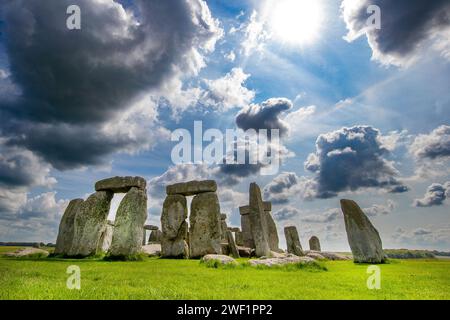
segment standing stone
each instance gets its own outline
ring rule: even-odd
[[[233,257],[234,258],[238,258],[240,257],[239,252],[234,239],[231,231],[227,230],[226,232],[226,236],[230,251],[230,252]]]
[[[294,226],[289,226],[284,228],[284,231],[286,239],[287,248],[287,252],[298,256],[302,256],[304,255],[297,230],[298,229]]]
[[[219,201],[216,192],[200,193],[192,199],[190,217],[189,240],[190,257],[194,258],[203,256],[209,254],[221,254],[221,221]]]
[[[226,214],[221,214],[221,239],[224,241],[226,241],[227,237],[226,233],[228,229],[227,223],[226,222],[226,218],[227,218]]]
[[[250,211],[248,206],[244,206],[239,208],[240,213],[241,217],[241,223],[242,235],[243,245],[250,248],[254,249],[255,248],[255,244],[253,238],[251,230],[250,220],[250,216],[249,215]]]
[[[279,244],[279,240],[277,228],[274,220],[271,213],[272,207],[271,202],[265,202],[263,203],[264,207],[264,211],[266,220],[268,235],[268,239],[270,250],[276,252],[280,252]]]
[[[242,231],[237,231],[239,232],[235,232],[235,241],[237,246],[244,246],[243,235]]]
[[[102,234],[105,230],[112,197],[113,197],[113,193],[109,191],[98,191],[88,197],[88,199],[82,203],[75,218],[74,229],[74,238],[72,246],[69,252],[69,256],[87,256],[96,254],[99,246],[99,242]]]
[[[155,230],[159,230],[159,227],[154,225],[144,225],[144,229],[147,230],[153,231]]]
[[[378,232],[364,213],[355,201],[342,199],[340,202],[342,211],[344,215],[346,231],[350,247],[354,258],[354,262],[361,263],[381,263],[385,262],[385,256],[382,247],[382,242]]]
[[[126,257],[140,253],[143,241],[143,236],[144,224],[147,218],[147,196],[144,190],[132,187],[127,193],[121,202],[116,213],[115,226],[111,246],[109,251],[109,255],[114,256],[121,256]]]
[[[135,187],[145,191],[146,187],[146,180],[141,177],[120,177],[116,176],[108,179],[101,180],[95,183],[95,191],[111,191],[115,193],[124,193],[128,192],[131,188]]]
[[[255,183],[251,183],[249,192],[250,194],[250,202],[249,200],[250,212],[249,216],[250,218],[251,232],[255,245],[255,253],[257,257],[266,256],[270,256],[271,252],[268,241],[267,234],[268,236],[268,231],[263,204],[261,196],[261,192],[259,186]]]
[[[148,241],[149,243],[153,244],[157,244],[161,243],[162,233],[160,230],[154,230],[152,231],[151,232]]]
[[[309,246],[311,251],[321,251],[320,242],[317,236],[312,236],[309,241]]]
[[[99,242],[98,252],[107,252],[109,249],[111,245],[114,230],[114,226],[113,222],[108,221],[103,232]]]
[[[63,215],[59,226],[59,230],[57,238],[56,245],[54,253],[60,255],[60,254],[64,255],[68,254],[72,246],[74,237],[74,224],[77,213],[83,203],[83,199],[75,199],[70,201]]]
[[[144,227],[143,229],[143,233],[142,242],[142,246],[145,246],[146,244],[147,239],[146,236],[146,231],[147,231]]]
[[[163,208],[161,218],[161,227],[162,231],[161,244],[161,253],[162,257],[179,258],[188,258],[189,252],[187,241],[188,233],[188,225],[186,221],[187,215],[187,203],[186,198],[182,195],[168,195],[163,204]]]

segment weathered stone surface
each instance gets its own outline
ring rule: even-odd
[[[73,256],[87,256],[96,254],[98,249],[101,236],[105,229],[107,223],[107,219],[113,194],[111,191],[99,191],[89,196],[87,200],[83,202],[75,218],[74,229],[74,238],[73,243],[68,255]]]
[[[220,207],[218,198],[215,192],[209,192],[196,195],[192,200],[191,205],[189,236],[189,241],[190,257],[194,258],[203,256],[209,254],[221,254],[221,230]]]
[[[121,202],[116,213],[115,226],[111,246],[109,251],[109,255],[114,256],[128,256],[140,253],[143,241],[143,227],[147,217],[147,197],[146,192],[140,189],[133,187],[127,193]]]
[[[320,251],[322,252],[316,251],[308,251],[306,252],[305,252],[307,256],[316,255],[320,254],[324,259],[337,261],[341,261],[352,260],[352,257],[350,256],[345,255],[333,252],[326,252]]]
[[[105,228],[101,235],[99,243],[99,247],[97,249],[98,252],[106,252],[108,251],[110,247],[112,242],[112,238],[114,230],[114,226],[113,226],[108,222],[105,226]]]
[[[231,256],[232,254],[233,258],[238,258],[240,257],[239,252],[237,248],[236,244],[231,231],[228,230],[226,233],[227,240],[229,245]]]
[[[309,239],[309,246],[311,251],[321,251],[320,242],[318,238],[319,237],[313,236]]]
[[[222,255],[230,255],[230,248],[228,244],[228,242],[221,242],[221,245]]]
[[[144,225],[144,229],[147,230],[153,231],[158,230],[159,230],[159,227],[158,226],[150,225]]]
[[[215,254],[209,254],[202,257],[201,261],[205,262],[212,261],[216,261],[221,264],[227,265],[228,264],[237,264],[236,260],[231,257],[225,255]]]
[[[238,227],[228,227],[228,230],[232,232],[239,232],[240,230],[240,228]]]
[[[187,203],[186,198],[182,195],[168,195],[164,201],[161,219],[161,227],[162,231],[161,244],[161,254],[163,257],[178,258],[189,258],[189,251],[187,242],[188,236],[188,225],[186,221],[187,215]]]
[[[341,208],[344,215],[346,231],[349,243],[353,256],[355,262],[360,263],[374,263],[372,264],[383,263],[385,260],[385,256],[382,247],[382,242],[378,232],[364,213],[355,201],[342,199],[341,202]]]
[[[263,206],[265,211],[272,211],[272,203],[269,201],[263,201]]]
[[[48,251],[41,249],[28,247],[30,248],[21,248],[13,252],[5,253],[4,255],[8,257],[21,258],[44,258],[48,257],[49,253]]]
[[[142,251],[143,253],[148,255],[149,256],[160,256],[161,254],[161,246],[160,244],[152,243],[153,244],[148,244],[142,247]]]
[[[306,253],[305,251],[305,256],[318,260],[327,260],[324,256],[319,253],[321,252],[313,251],[307,251]]]
[[[279,247],[279,240],[277,228],[274,220],[272,216],[271,211],[267,210],[264,211],[265,215],[268,234],[268,241],[270,249],[271,250],[276,252],[280,252],[281,251]]]
[[[221,222],[221,239],[224,241],[226,241],[227,237],[226,238],[226,233],[228,229],[228,227],[226,221],[222,219]]]
[[[298,256],[303,256],[304,254],[300,241],[296,226],[289,226],[284,228],[284,231],[286,239],[287,248],[287,252]]]
[[[241,223],[242,233],[243,245],[246,247],[255,248],[255,244],[253,238],[251,230],[250,217],[248,214],[242,215],[241,213]]]
[[[155,230],[151,231],[148,241],[148,242],[152,244],[157,243],[161,243],[162,233],[162,231],[158,230]]]
[[[248,205],[244,206],[239,207],[240,213],[242,215],[246,215],[250,213],[250,206]],[[272,203],[268,201],[263,201],[263,205],[264,211],[272,211]]]
[[[242,231],[237,231],[239,232],[235,232],[235,241],[238,246],[243,246],[244,244],[243,238],[243,234]]]
[[[82,199],[75,199],[70,201],[63,215],[59,226],[59,230],[57,238],[56,245],[54,253],[60,255],[64,255],[68,254],[73,244],[74,234],[74,228],[75,218],[84,200]]]
[[[146,180],[141,177],[133,177],[129,176],[123,177],[116,176],[111,178],[101,180],[95,183],[95,191],[110,191],[116,193],[125,193],[129,191],[133,187],[140,189],[145,190],[146,186]]]
[[[313,258],[307,257],[305,256],[301,257],[294,255],[287,255],[284,257],[269,258],[253,259],[248,262],[252,266],[257,266],[261,265],[269,267],[284,265],[289,264],[303,264],[307,265],[311,264],[315,264],[317,263]]]
[[[227,215],[222,213],[221,216],[221,220],[226,220],[227,219]]]
[[[167,186],[166,189],[166,193],[169,195],[174,195],[178,194],[186,196],[190,196],[202,193],[213,192],[217,192],[217,183],[213,180],[205,180],[203,181],[191,181],[183,183],[179,183]]]
[[[237,246],[237,247],[240,257],[250,257],[254,256],[254,249],[242,246]]]
[[[250,196],[249,207],[250,205],[250,214],[248,215],[250,218],[251,232],[255,245],[255,252],[256,256],[266,256],[270,254],[270,249],[267,236],[268,234],[268,229],[266,220],[265,215],[264,208],[261,196],[261,192],[259,186],[255,183],[251,183],[249,192]]]
[[[266,238],[272,251],[280,252],[279,243],[279,239],[276,225],[274,220],[271,214],[272,206],[271,202],[263,202],[265,223],[267,231]],[[254,249],[255,246],[253,238],[251,234],[250,224],[250,220],[248,216],[250,212],[250,206],[243,206],[239,208],[241,216],[241,226],[243,233],[244,245],[253,247]]]

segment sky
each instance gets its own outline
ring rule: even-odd
[[[32,241],[55,242],[60,219],[69,200],[85,197],[94,192],[94,183],[103,178],[126,175],[141,176],[147,178],[149,223],[159,225],[166,184],[211,178],[217,181],[221,210],[228,215],[228,225],[240,226],[239,206],[247,205],[249,184],[255,181],[261,188],[264,200],[271,201],[282,248],[285,244],[283,232],[285,226],[296,225],[304,249],[312,235],[319,236],[323,250],[349,251],[339,200],[345,198],[356,200],[379,232],[385,248],[400,248],[450,250],[450,2],[443,0],[258,0],[164,0],[57,0],[39,1],[7,0],[0,3],[0,199],[0,241]],[[267,175],[264,163],[238,165],[198,163],[175,163],[170,155],[178,142],[171,139],[172,132],[183,128],[193,135],[195,121],[202,121],[203,132],[213,128],[224,134],[227,129],[279,129],[280,141],[276,146],[282,161],[277,171]],[[73,3],[80,8],[80,29],[68,29],[66,8]],[[108,218],[113,219],[122,195],[115,195]],[[202,151],[210,142],[193,145],[191,149]]]

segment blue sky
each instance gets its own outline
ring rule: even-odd
[[[0,129],[0,241],[55,241],[59,220],[69,199],[89,196],[96,180],[114,175],[140,175],[148,180],[149,223],[158,224],[165,184],[195,179],[213,178],[218,181],[222,212],[228,213],[229,225],[239,225],[238,207],[247,204],[249,183],[255,181],[261,186],[265,198],[272,200],[281,240],[283,226],[296,224],[305,247],[310,236],[318,235],[325,250],[348,250],[339,199],[350,198],[358,202],[379,230],[384,246],[450,250],[449,182],[450,130],[450,27],[446,21],[435,23],[435,16],[450,13],[448,2],[436,0],[423,9],[420,1],[400,1],[396,7],[384,0],[310,1],[306,0],[260,1],[171,1],[159,6],[157,1],[107,1],[103,4],[80,0],[75,2],[81,7],[82,29],[75,31],[65,30],[65,1],[50,1],[37,5],[8,1],[4,4],[3,29],[0,39],[0,107],[3,123]],[[264,121],[255,130],[270,125],[286,127],[289,131],[280,141],[291,156],[285,156],[277,175],[264,176],[256,169],[249,176],[243,167],[230,178],[216,166],[176,166],[169,157],[175,143],[169,140],[172,130],[183,128],[192,132],[195,121],[203,121],[203,128],[236,129],[236,115],[245,114],[247,120],[254,118],[251,109]],[[363,29],[369,3],[381,7],[381,30]],[[349,41],[343,38],[353,32],[360,36]],[[426,20],[410,13],[419,8]],[[118,195],[114,200],[111,218],[120,200]],[[286,14],[281,21],[273,17],[279,12]],[[317,17],[305,24],[298,21]]]

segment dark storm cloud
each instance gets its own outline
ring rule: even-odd
[[[390,153],[382,144],[380,140],[380,132],[375,128],[368,126],[357,126],[350,128],[345,128],[329,133],[320,135],[316,142],[316,152],[310,155],[305,163],[305,168],[310,171],[316,173],[315,180],[317,183],[317,198],[328,198],[336,196],[338,192],[351,190],[352,191],[370,187],[387,189],[391,192],[403,192],[408,189],[403,186],[401,182],[396,179],[397,171],[392,164],[383,157]]]
[[[244,130],[253,129],[257,130],[260,129],[279,129],[281,138],[289,132],[289,125],[278,117],[283,113],[292,108],[292,103],[290,100],[283,98],[271,98],[261,103],[261,105],[257,104],[252,104],[240,111],[236,117],[236,123],[238,127]]]
[[[450,197],[450,182],[443,183],[445,184],[434,183],[428,187],[426,193],[422,199],[416,199],[414,202],[414,206],[419,207],[425,207],[438,206],[443,205],[445,200]]]
[[[366,33],[375,58],[388,63],[394,63],[401,64],[402,60],[406,59],[415,53],[418,49],[426,40],[439,41],[443,41],[440,47],[444,50],[448,50],[449,41],[445,34],[445,29],[450,26],[450,2],[447,0],[435,0],[431,1],[419,0],[360,0],[356,1],[350,0],[344,0],[342,4],[343,16],[349,30],[348,39],[352,40]],[[368,17],[367,8],[371,5],[376,5],[380,7],[381,11],[381,29],[377,30],[373,29],[369,30],[365,30]],[[443,31],[442,38],[435,37]]]
[[[0,99],[0,112],[2,117],[10,120],[1,124],[1,134],[12,139],[8,142],[25,146],[43,156],[56,167],[62,169],[101,162],[102,157],[117,150],[131,148],[141,141],[106,135],[100,129],[127,109],[133,100],[147,90],[155,88],[178,73],[195,73],[201,64],[198,52],[211,50],[220,32],[205,3],[199,0],[135,1],[134,11],[125,11],[121,4],[112,0],[104,1],[76,0],[21,1],[3,1],[0,6],[4,23],[2,41],[8,57],[10,77],[20,90],[22,94]],[[66,29],[67,7],[75,3],[81,7],[81,30],[70,30]]]
[[[15,189],[30,186],[49,186],[57,181],[53,178],[49,177],[50,167],[39,158],[29,151],[15,147],[9,147],[5,145],[0,140],[0,193],[4,187],[8,191],[12,191]]]
[[[450,126],[444,125],[439,127],[434,130],[429,134],[420,135],[416,137],[413,143],[410,148],[410,151],[419,159],[437,159],[446,157],[450,157]]]

